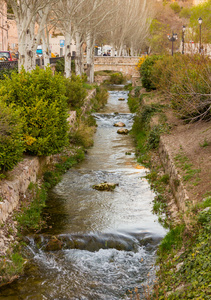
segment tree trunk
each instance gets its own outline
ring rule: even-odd
[[[89,33],[87,36],[87,73],[88,81],[91,83],[95,82],[94,81],[94,43],[91,38],[91,36]]]
[[[33,20],[30,25],[28,29],[26,31],[26,41],[25,54],[26,60],[25,58],[25,63],[24,67],[26,71],[33,71],[31,70],[35,69],[36,63],[36,54],[35,56],[36,50],[36,43],[34,34],[35,22],[34,17]]]
[[[72,39],[71,32],[71,25],[69,25],[69,31],[67,27],[67,31],[65,33],[65,73],[64,73],[66,78],[72,77],[71,76],[71,43]]]
[[[76,75],[80,75],[81,77],[82,73],[82,62],[83,64],[82,60],[81,47],[81,39],[80,35],[78,31],[77,30],[75,34],[76,44],[76,50],[75,65],[75,69]]]
[[[18,36],[19,46],[18,53],[19,51],[18,67],[18,71],[20,72],[23,66],[24,67],[25,65],[25,51],[24,53],[25,45],[25,33],[22,29],[22,26],[19,24],[17,24]]]
[[[47,36],[47,40],[46,38],[44,30],[43,29],[42,36],[42,42],[43,40],[42,47],[43,54],[44,64],[44,68],[45,68],[49,65],[50,65],[49,47],[49,40]],[[48,35],[48,31],[46,32],[47,34]]]

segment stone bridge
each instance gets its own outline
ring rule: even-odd
[[[133,82],[140,78],[140,74],[136,69],[137,62],[138,64],[139,57],[120,57],[114,56],[116,57],[106,56],[95,56],[94,61],[94,72],[101,71],[109,70],[113,71],[120,72],[127,76],[132,77]]]

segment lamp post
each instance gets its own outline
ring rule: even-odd
[[[173,49],[174,51],[173,46],[173,42],[177,40],[178,38],[177,33],[172,33],[172,36],[169,35],[167,36],[170,42],[171,40],[172,44],[172,57],[173,55]]]
[[[199,17],[198,22],[199,22],[200,30],[200,34],[199,47],[199,53],[201,53],[201,49],[202,51],[201,46],[201,29],[202,19],[203,18]]]
[[[185,34],[186,27],[187,26],[183,25],[182,32],[182,54],[184,54],[184,50],[185,42],[184,38]]]

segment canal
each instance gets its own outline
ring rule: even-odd
[[[34,300],[55,299],[68,300],[72,299],[85,300],[100,300],[135,299],[130,297],[134,290],[140,295],[140,299],[144,299],[144,293],[146,286],[152,284],[155,274],[154,263],[156,255],[156,247],[167,231],[158,223],[157,216],[152,213],[152,202],[155,196],[144,176],[149,171],[136,163],[134,143],[130,135],[122,135],[117,133],[118,128],[113,125],[118,122],[123,122],[127,129],[131,130],[134,115],[129,112],[127,102],[128,92],[120,89],[109,91],[109,97],[107,105],[98,113],[94,115],[98,125],[94,140],[94,146],[88,150],[85,160],[65,174],[61,182],[49,192],[47,212],[51,215],[49,228],[44,234],[28,237],[29,243],[27,251],[31,261],[25,276],[1,291],[0,299],[11,300]],[[118,184],[114,191],[97,191],[91,186],[105,182]],[[48,247],[49,241],[53,239],[60,243],[60,247],[51,252]]]

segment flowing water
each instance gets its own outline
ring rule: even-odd
[[[144,177],[148,173],[146,169],[135,162],[134,151],[134,145],[130,135],[123,135],[117,134],[117,127],[112,126],[119,121],[125,123],[127,129],[131,129],[133,122],[133,114],[129,113],[127,102],[128,92],[121,90],[114,90],[109,92],[110,96],[107,104],[103,110],[95,115],[98,125],[94,140],[94,145],[88,152],[86,159],[76,167],[68,171],[63,177],[62,181],[49,193],[48,212],[51,217],[49,223],[50,227],[45,233],[35,236],[29,236],[28,254],[31,258],[31,263],[27,270],[25,276],[0,292],[0,299],[28,299],[38,300],[43,299],[58,299],[67,300],[71,299],[90,300],[94,299],[99,300],[131,299],[130,292],[137,288],[140,295],[140,299],[144,299],[144,287],[153,280],[155,271],[153,266],[156,248],[165,233],[156,216],[152,214],[152,203],[154,195]],[[119,184],[114,191],[96,191],[91,186],[103,182],[109,182]],[[48,244],[54,238],[60,246],[54,251],[49,251]],[[119,101],[118,98],[124,98],[124,101]]]

